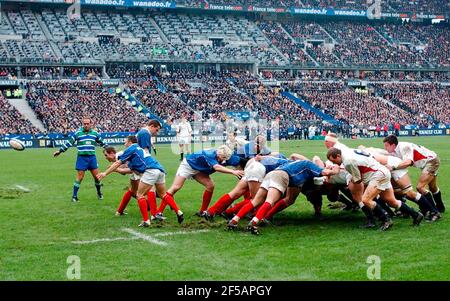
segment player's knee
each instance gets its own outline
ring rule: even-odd
[[[416,189],[419,193],[423,194],[426,193],[425,185],[421,184],[418,184],[416,187]]]
[[[210,183],[205,186],[205,187],[207,191],[212,192],[214,191],[215,187],[214,183]]]
[[[173,185],[172,185],[169,190],[170,193],[173,194],[180,190],[182,186],[183,185],[177,184]]]
[[[436,192],[438,189],[438,187],[436,183],[431,182],[429,185],[429,188],[432,193]]]

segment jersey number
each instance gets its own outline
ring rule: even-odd
[[[359,155],[361,155],[366,157],[370,157],[370,154],[367,153],[362,150],[354,150],[355,153]]]

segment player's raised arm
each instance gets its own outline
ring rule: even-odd
[[[76,140],[76,133],[74,134],[72,134],[67,142],[62,145],[58,151],[54,152],[53,156],[56,157],[58,156],[72,146],[73,146]]]

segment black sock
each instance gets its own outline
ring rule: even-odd
[[[102,194],[101,193],[101,186],[102,186],[101,182],[97,181],[95,181],[95,185],[97,192],[98,195]]]
[[[342,194],[346,196],[347,198],[353,202],[353,200],[354,202],[353,197],[349,189],[342,189],[340,190]]]
[[[420,210],[424,213],[431,211],[429,212],[438,212],[437,208],[434,207],[427,198],[423,195],[422,195],[420,199],[417,201],[417,205],[418,203]]]
[[[375,223],[374,215],[373,214],[372,210],[368,207],[364,205],[361,209],[366,216],[369,222],[374,223]]]
[[[418,213],[413,209],[404,203],[402,201],[401,206],[400,208],[399,208],[402,213],[405,213],[414,218],[416,218],[418,215]]]
[[[437,208],[439,212],[445,212],[445,208],[444,204],[442,200],[441,193],[440,189],[437,193],[433,194],[433,197],[435,201],[436,205]]]
[[[380,219],[381,221],[385,222],[389,220],[389,216],[387,212],[378,204],[376,204],[375,208],[373,210],[374,215]]]
[[[338,201],[346,205],[346,208],[351,208],[353,206],[352,202],[347,199],[344,195],[339,194]]]
[[[183,160],[184,154],[182,151],[180,154],[180,160]]]
[[[436,205],[434,201],[432,193],[429,191],[426,193],[422,195],[429,201],[429,202],[432,206],[436,208]]]
[[[392,217],[396,215],[395,214],[389,206],[380,198],[379,197],[376,201],[377,204],[385,211],[386,211],[387,214]]]

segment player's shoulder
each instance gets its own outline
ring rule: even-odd
[[[95,129],[91,129],[89,132],[89,134],[96,136],[100,136],[99,131],[98,131]]]
[[[144,128],[142,128],[135,134],[138,135],[149,134],[149,133],[148,129]]]

